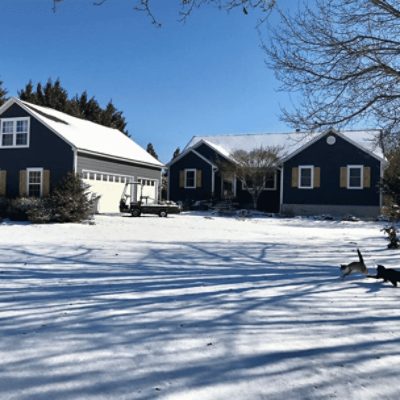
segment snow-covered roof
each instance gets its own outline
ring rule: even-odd
[[[311,142],[327,132],[317,133],[291,132],[293,133],[272,133],[250,134],[217,135],[213,136],[194,136],[185,147],[184,151],[197,146],[201,142],[209,145],[225,157],[229,158],[234,151],[239,150],[251,151],[256,148],[263,147],[278,146],[282,149],[281,154],[281,158],[287,158],[292,155]],[[368,130],[355,130],[339,132],[334,132],[377,157],[384,160],[383,152],[377,142],[377,138],[380,131],[375,129]]]
[[[81,119],[53,109],[29,103],[13,97],[12,101],[18,104],[33,116],[78,150],[135,162],[137,163],[161,167],[164,165],[151,155],[144,149],[123,133],[116,129],[107,127],[87,120]]]

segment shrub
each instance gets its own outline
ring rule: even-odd
[[[23,198],[12,199],[9,204],[7,211],[7,215],[11,220],[20,221],[24,221],[28,220],[28,212],[34,209],[42,206],[42,199],[38,198],[34,198],[22,197]]]
[[[52,215],[51,219],[55,222],[80,222],[91,217],[93,208],[92,203],[89,199],[86,193],[86,188],[80,177],[70,172],[60,183],[56,189],[51,193],[46,202],[47,203]]]
[[[0,218],[2,218],[7,217],[8,213],[9,203],[9,199],[8,199],[4,197],[0,197]]]

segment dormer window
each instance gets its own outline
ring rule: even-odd
[[[0,148],[13,148],[28,147],[29,145],[30,117],[24,117],[22,118],[5,118],[1,119],[0,128]]]

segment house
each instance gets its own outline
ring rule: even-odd
[[[232,152],[240,149],[248,151],[261,147],[277,146],[281,149],[280,164],[273,176],[266,179],[265,188],[258,201],[258,209],[269,212],[299,215],[310,215],[321,214],[342,215],[351,214],[356,216],[371,217],[378,215],[382,204],[382,197],[379,187],[385,161],[382,151],[376,143],[380,130],[347,131],[341,132],[331,129],[322,133],[282,133],[200,136],[194,136],[183,150],[181,154],[169,163],[169,199],[176,201],[193,202],[199,200],[235,198],[241,206],[251,205],[251,197],[242,183],[233,176],[222,176],[218,166],[221,160],[233,163]]]
[[[98,205],[98,212],[118,212],[119,202],[125,183],[131,180],[143,182],[143,195],[148,197],[149,201],[157,201],[161,179],[162,164],[122,132],[45,107],[34,105],[16,98],[10,98],[0,109],[0,196],[14,197],[23,196],[46,196],[68,172],[79,173],[93,195],[99,198]]]

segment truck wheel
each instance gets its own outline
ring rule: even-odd
[[[141,213],[139,209],[133,209],[131,212],[131,216],[134,217],[138,217],[142,214]]]
[[[167,215],[168,215],[166,210],[161,210],[159,213],[159,217],[167,217]]]

